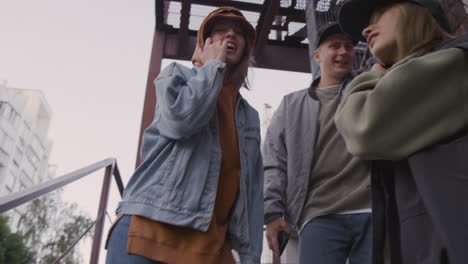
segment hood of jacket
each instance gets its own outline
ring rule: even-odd
[[[199,67],[203,65],[200,59],[200,52],[203,48],[206,40],[210,35],[213,27],[219,19],[227,19],[232,20],[238,22],[243,29],[245,34],[246,42],[248,42],[248,47],[252,48],[255,43],[256,37],[256,32],[252,25],[249,23],[239,9],[232,7],[220,7],[209,14],[202,22],[198,31],[197,40],[197,46],[194,53],[192,57],[192,61],[193,65]],[[247,60],[249,56],[248,57],[248,52],[244,52],[244,56],[241,61]]]

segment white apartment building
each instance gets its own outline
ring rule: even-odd
[[[48,171],[50,154],[52,143],[47,137],[48,130],[51,119],[51,110],[42,92],[37,90],[22,89],[12,88],[7,86],[7,82],[0,80],[0,196],[23,189],[50,179]]]

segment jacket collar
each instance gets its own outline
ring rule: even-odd
[[[465,36],[449,40],[441,43],[435,50],[436,51],[451,48],[460,48],[466,50],[464,51],[468,51],[468,35],[465,35]]]
[[[315,77],[314,77],[312,82],[308,89],[308,93],[314,100],[318,100],[315,89],[320,81],[320,74],[319,74]],[[339,93],[340,98],[344,90],[346,86],[356,75],[354,72],[350,72],[349,74],[345,76],[340,86]]]

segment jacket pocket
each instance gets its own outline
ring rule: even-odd
[[[174,145],[172,150],[167,159],[164,163],[162,169],[162,173],[160,177],[158,177],[157,182],[160,185],[165,185],[167,181],[168,178],[172,176],[170,175],[174,173],[172,172],[177,169],[177,161],[181,159],[180,158],[179,155],[181,151],[181,147],[177,141]]]
[[[253,154],[256,156],[259,150],[260,144],[260,131],[259,127],[249,127],[247,128],[246,128],[244,133],[245,145],[244,154]]]
[[[249,171],[251,172],[256,170],[255,166],[256,164],[257,159],[260,154],[260,131],[259,127],[249,127],[245,129],[243,137],[244,139],[244,143],[242,144],[244,148],[241,153],[241,157],[243,154],[244,158],[246,158],[249,165]]]
[[[165,181],[169,180],[167,183],[167,187],[172,190],[182,181],[186,170],[186,166],[188,165],[189,161],[187,153],[193,143],[190,141],[182,142],[184,141],[180,141],[176,143],[177,150],[170,163],[170,168],[167,169],[165,173]]]
[[[171,190],[170,201],[179,207],[190,210],[197,210],[199,209],[202,196],[208,187],[207,184],[210,167],[211,156],[210,149],[210,144],[201,139],[195,140],[181,145],[181,151],[179,152],[178,159],[172,172],[171,171],[170,182],[167,184]]]
[[[108,247],[109,241],[113,231],[118,222],[126,215],[120,214],[119,214],[116,219],[112,224],[110,228],[109,229],[107,237],[105,243],[105,249],[109,248]]]

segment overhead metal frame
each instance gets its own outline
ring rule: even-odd
[[[302,72],[310,72],[310,68],[307,56],[307,43],[304,43],[307,37],[305,28],[306,24],[304,10],[295,8],[297,1],[288,1],[292,4],[288,7],[281,6],[284,1],[276,0],[271,0],[265,1],[261,4],[250,1],[208,0],[174,0],[170,1],[156,0],[156,31],[165,34],[165,42],[163,45],[163,58],[186,60],[190,60],[196,45],[197,30],[189,29],[189,24],[192,17],[191,11],[198,6],[214,7],[227,6],[232,6],[237,8],[246,13],[256,13],[259,19],[255,21],[257,33],[257,41],[254,49],[255,67]],[[175,3],[181,4],[182,8],[179,16],[180,22],[180,27],[171,25],[166,21],[169,16],[168,9],[170,5]],[[289,25],[292,23],[303,23],[302,29],[293,31],[289,29]],[[280,39],[274,38],[269,38],[271,32],[276,32],[285,37]],[[284,23],[278,23],[278,21],[284,21]]]
[[[253,0],[249,1],[213,0],[155,0],[155,9],[156,23],[154,39],[144,105],[138,148],[140,151],[143,132],[153,120],[156,98],[153,81],[160,72],[162,59],[190,60],[196,45],[196,39],[198,26],[193,24],[195,13],[200,7],[213,8],[224,6],[231,6],[240,9],[249,21],[255,26],[257,33],[257,41],[254,49],[255,67],[309,73],[310,69],[308,53],[306,22],[304,11],[306,0]],[[180,11],[175,14],[168,12],[171,5],[180,6]],[[174,21],[174,15],[179,23],[168,23],[168,18]],[[138,150],[136,165],[140,164],[140,154]]]
[[[149,72],[148,76],[138,149],[140,151],[143,132],[153,120],[156,98],[153,81],[160,72],[162,59],[190,60],[196,45],[196,39],[198,27],[193,21],[194,15],[199,7],[214,8],[224,6],[232,6],[241,10],[249,21],[256,27],[257,35],[257,42],[254,48],[255,67],[300,72],[317,74],[319,66],[315,64],[312,55],[318,27],[325,23],[336,19],[336,11],[343,0],[205,0],[155,0],[155,7],[156,25]],[[449,14],[449,18],[458,35],[468,34],[467,4],[468,0],[442,0]],[[361,43],[357,50],[358,57],[365,58],[366,43]],[[180,5],[180,10],[177,14],[170,14],[169,9],[171,5]],[[318,3],[330,6],[329,10],[318,12],[317,7]],[[174,20],[174,15],[178,25],[168,23],[169,16]],[[138,150],[136,165],[140,163],[140,154]],[[197,18],[201,19],[209,13],[202,12],[204,14]]]

